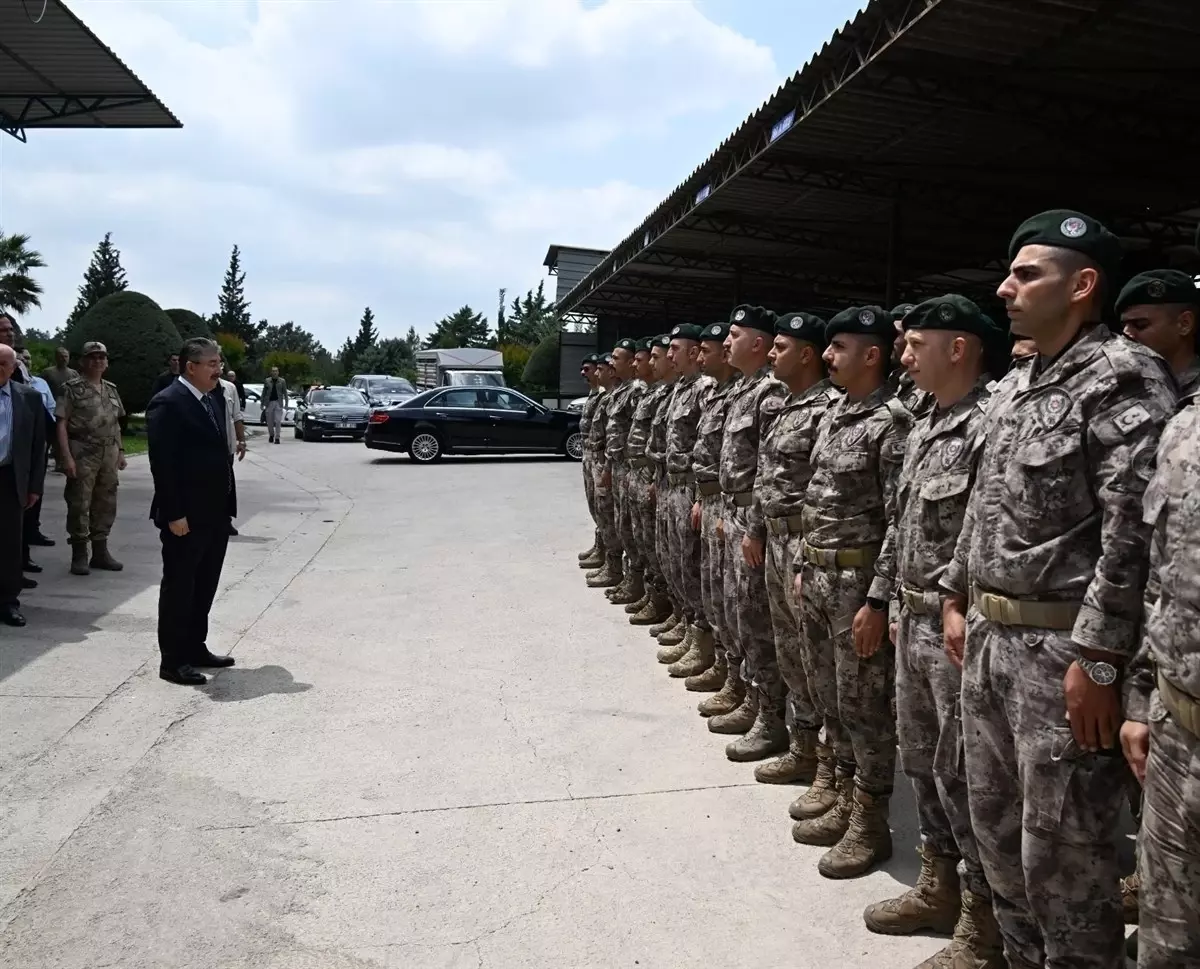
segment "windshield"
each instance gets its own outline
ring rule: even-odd
[[[311,392],[311,403],[344,403],[363,404],[362,395],[357,391],[347,388],[338,388]]]
[[[409,381],[403,378],[387,378],[385,379],[373,380],[369,381],[369,389],[372,394],[396,394],[400,393],[415,394],[415,389]]]
[[[497,371],[447,371],[445,378],[446,384],[453,386],[490,386],[501,387],[505,386],[503,374]]]

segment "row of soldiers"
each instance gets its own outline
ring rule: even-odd
[[[658,659],[692,691],[711,693],[698,706],[712,732],[737,736],[725,750],[734,761],[758,761],[758,781],[809,785],[789,807],[796,842],[829,847],[817,866],[825,878],[856,878],[892,855],[888,813],[897,756],[916,793],[923,863],[914,889],[865,910],[866,927],[883,934],[942,933],[952,941],[918,969],[1118,969],[1124,964],[1123,902],[1141,924],[1139,967],[1200,967],[1200,542],[1200,440],[1190,396],[1200,381],[1197,335],[1200,299],[1191,276],[1167,269],[1134,276],[1115,300],[1125,336],[1101,324],[1122,250],[1116,237],[1089,215],[1058,209],[1025,221],[1011,239],[1009,274],[1000,288],[1017,344],[972,302],[955,294],[893,309],[853,306],[828,319],[740,304],[725,324],[687,325],[586,360],[584,484],[596,528],[594,547],[580,556],[590,586],[601,587],[661,644]],[[1121,880],[1115,839],[1132,767],[1145,788],[1138,875]]]

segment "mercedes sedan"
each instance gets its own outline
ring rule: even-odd
[[[445,454],[510,453],[559,453],[577,461],[582,458],[583,444],[578,415],[548,408],[509,388],[489,387],[443,387],[424,392],[394,407],[372,410],[364,441],[368,448],[408,453],[415,462],[428,463],[438,460]]]
[[[297,407],[294,425],[295,436],[306,441],[315,441],[332,436],[348,436],[355,440],[361,440],[366,432],[370,410],[368,403],[360,392],[350,387],[335,387],[312,388]]]

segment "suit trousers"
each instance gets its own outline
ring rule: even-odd
[[[22,586],[24,553],[23,536],[24,511],[18,496],[14,470],[11,464],[0,468],[0,605],[18,605]]]
[[[159,596],[158,641],[164,667],[172,668],[191,663],[205,653],[209,614],[218,586],[229,539],[228,519],[221,525],[209,525],[191,530],[184,537],[176,536],[167,528],[161,528],[163,572]]]

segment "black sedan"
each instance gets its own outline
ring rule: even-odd
[[[495,387],[444,387],[424,392],[394,407],[373,409],[365,437],[367,448],[408,453],[415,462],[428,463],[438,460],[445,454],[511,453],[559,453],[577,461],[582,458],[583,442],[579,427],[580,415],[548,408],[509,388]]]
[[[351,388],[334,386],[311,390],[296,407],[294,423],[294,435],[306,441],[314,441],[331,436],[347,436],[361,441],[367,431],[370,409],[366,400],[360,392]]]

